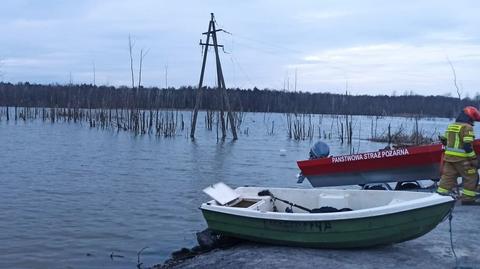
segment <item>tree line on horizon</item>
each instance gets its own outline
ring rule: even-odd
[[[227,90],[233,111],[252,112],[261,112],[358,115],[393,116],[455,117],[460,108],[467,105],[479,106],[480,98],[465,98],[461,99],[445,96],[427,96],[411,94],[397,96],[379,95],[359,95],[324,93],[294,92],[255,88],[251,89],[242,89],[237,88]],[[0,106],[17,107],[25,107],[111,109],[177,109],[186,110],[193,109],[198,88],[189,86],[161,89],[156,87],[146,88],[136,88],[105,86],[96,86],[88,84],[72,85],[49,85],[25,83],[15,84],[0,82]],[[207,110],[219,110],[221,105],[220,92],[214,88],[203,87],[200,109]]]

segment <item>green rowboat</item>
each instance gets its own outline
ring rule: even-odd
[[[200,208],[210,229],[221,234],[254,241],[274,244],[307,247],[332,248],[359,248],[403,242],[422,236],[432,230],[447,216],[454,206],[454,198],[433,193],[396,191],[313,189],[269,188],[267,197],[263,193],[266,188],[242,187],[232,190],[222,183],[218,183],[204,190],[215,199],[202,204]],[[346,211],[325,213],[310,213],[314,207],[343,209]],[[323,210],[313,210],[315,212]]]

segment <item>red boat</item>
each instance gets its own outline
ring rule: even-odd
[[[429,179],[434,180],[439,179],[444,148],[442,144],[429,144],[431,145],[414,146],[389,150],[382,150],[375,152],[360,153],[351,155],[335,156],[309,160],[298,161],[297,164],[301,171],[303,176],[307,178],[313,187],[318,187],[348,185],[358,185],[376,183],[398,182],[413,181],[425,179]],[[478,155],[480,152],[480,140],[474,140],[474,148]]]

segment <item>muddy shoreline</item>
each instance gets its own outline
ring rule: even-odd
[[[230,242],[218,248],[189,255],[183,256],[181,252],[176,252],[178,259],[170,259],[154,267],[158,268],[312,268],[312,266],[326,268],[432,268],[454,268],[458,266],[462,268],[480,268],[480,256],[478,252],[480,248],[480,206],[463,206],[457,205],[454,210],[452,224],[453,245],[458,258],[457,264],[451,248],[448,219],[441,223],[431,232],[417,239],[393,245],[365,249],[345,250],[317,249],[276,246],[243,241],[239,242]]]

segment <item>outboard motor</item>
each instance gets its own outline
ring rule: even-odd
[[[315,143],[310,150],[309,155],[309,160],[322,158],[328,157],[329,153],[330,155],[330,150],[328,145],[325,143],[321,141],[319,141]]]
[[[310,150],[309,155],[309,159],[312,160],[316,159],[325,158],[329,156],[330,152],[329,146],[325,143],[321,141],[319,141],[314,144]],[[297,176],[297,183],[301,183],[304,181],[305,177],[301,172]]]

